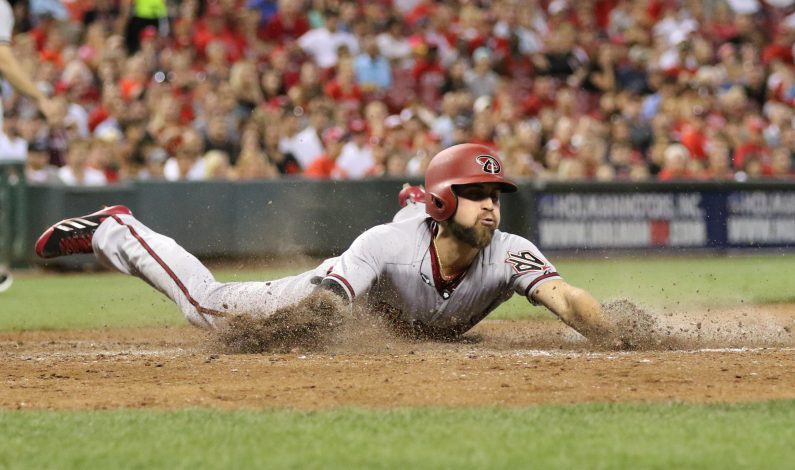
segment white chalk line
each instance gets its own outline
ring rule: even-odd
[[[77,358],[91,358],[95,360],[111,359],[115,359],[127,357],[175,357],[196,355],[200,352],[176,348],[174,349],[152,350],[128,351],[115,351],[105,350],[85,351],[63,352],[59,351],[55,352],[41,352],[17,354],[5,352],[0,354],[0,358],[9,358],[22,361],[38,361]]]
[[[582,357],[605,358],[611,359],[616,357],[639,356],[646,354],[690,354],[713,353],[735,353],[739,354],[746,353],[771,352],[790,352],[795,351],[794,347],[744,347],[740,348],[715,348],[656,350],[630,351],[602,351],[596,352],[592,351],[538,350],[515,351],[510,354],[520,357]]]
[[[632,357],[639,357],[642,362],[643,355],[688,354],[738,354],[766,352],[770,353],[795,351],[794,347],[744,347],[740,348],[714,348],[659,350],[629,351],[582,351],[560,350],[504,350],[500,351],[490,350],[470,350],[451,353],[450,356],[463,356],[468,358],[511,357],[587,358],[604,359],[614,359]],[[0,352],[0,358],[21,361],[37,361],[67,360],[71,358],[89,358],[95,361],[129,358],[164,357],[176,358],[181,357],[211,355],[216,353],[205,350],[192,350],[179,348],[153,350],[117,351],[105,350],[62,352],[63,351],[26,353]],[[323,353],[301,353],[301,355],[321,359],[325,357],[338,357],[345,354],[328,355]],[[408,356],[423,357],[422,352],[415,350],[414,354],[399,354],[399,356]],[[384,356],[394,356],[393,352],[384,351]],[[435,355],[440,355],[438,351],[428,351]],[[291,356],[296,353],[274,355]],[[228,356],[253,356],[231,354]],[[377,352],[374,356],[380,356]]]

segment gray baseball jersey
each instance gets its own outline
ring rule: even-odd
[[[11,42],[14,24],[14,18],[12,8],[6,0],[0,0],[0,44],[5,45],[10,45]],[[0,132],[2,132],[3,127],[3,113],[4,111],[2,99],[0,95]]]
[[[11,42],[14,23],[14,18],[12,8],[6,0],[0,0],[0,44],[10,44]]]
[[[496,230],[490,245],[480,251],[468,270],[455,281],[449,282],[442,278],[433,238],[438,228],[435,222],[423,214],[420,216],[378,226],[367,231],[355,240],[349,249],[335,261],[326,277],[340,284],[351,299],[363,294],[369,307],[384,312],[397,321],[419,327],[458,333],[469,329],[515,293],[529,297],[539,285],[548,280],[560,278],[555,269],[532,243],[521,237]]]
[[[269,315],[280,308],[296,303],[312,293],[321,281],[336,282],[351,300],[365,302],[370,308],[388,315],[391,320],[420,329],[456,334],[466,331],[515,293],[529,297],[541,283],[560,277],[555,269],[531,242],[521,237],[496,231],[490,245],[482,250],[464,275],[451,284],[441,278],[433,240],[437,225],[425,215],[423,205],[410,204],[394,217],[397,221],[372,228],[357,238],[348,250],[338,257],[327,259],[316,268],[302,274],[268,282],[218,283],[207,268],[172,239],[151,230],[131,215],[119,215],[106,219],[98,228],[92,240],[94,252],[103,263],[127,274],[138,276],[173,300],[193,324],[206,327],[218,327],[229,314]]]

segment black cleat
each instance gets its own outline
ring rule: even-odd
[[[80,217],[65,219],[47,229],[39,238],[35,246],[35,251],[38,256],[44,258],[51,258],[79,253],[93,253],[92,242],[93,235],[100,223],[110,216],[119,215],[132,215],[130,209],[122,205],[108,207],[94,213]]]

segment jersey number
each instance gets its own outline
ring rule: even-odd
[[[551,266],[532,254],[530,251],[522,251],[517,253],[509,252],[505,262],[512,265],[513,270],[518,274],[524,274],[533,271],[545,271],[551,268]]]

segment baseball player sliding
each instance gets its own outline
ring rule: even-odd
[[[358,237],[341,256],[325,260],[320,266],[302,274],[268,282],[221,283],[215,280],[209,269],[170,238],[150,230],[124,206],[109,207],[89,215],[63,220],[46,230],[36,243],[36,254],[46,259],[76,253],[94,253],[103,263],[123,273],[138,276],[174,301],[192,324],[208,328],[219,328],[234,315],[266,316],[323,291],[333,292],[349,303],[359,298],[371,311],[380,312],[395,324],[422,334],[456,336],[468,330],[516,293],[544,306],[586,338],[604,344],[616,344],[618,336],[595,299],[589,293],[566,283],[530,240],[499,231],[501,194],[517,191],[517,187],[505,177],[500,159],[486,146],[463,143],[439,152],[430,162],[425,176],[425,188],[405,187],[399,197],[402,207],[392,222],[371,228]]]

